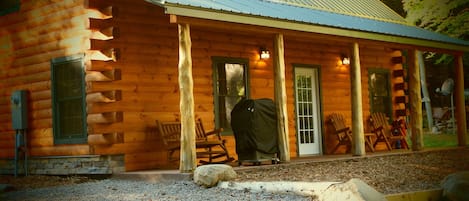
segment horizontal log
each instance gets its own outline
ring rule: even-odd
[[[41,82],[45,81],[50,80],[50,72],[40,72],[38,73],[30,74],[21,76],[11,77],[4,79],[5,83],[3,86],[7,87],[11,86],[24,85],[37,82]]]
[[[110,81],[121,80],[121,70],[119,69],[112,69],[114,70],[102,71],[86,71],[86,74],[85,79],[87,82],[94,81]]]
[[[99,19],[107,19],[112,18],[117,15],[118,11],[115,7],[111,6],[105,6],[107,7],[93,8],[87,8],[90,10],[90,14],[89,16],[90,18]],[[85,6],[87,6],[86,4]]]
[[[91,145],[111,145],[120,143],[124,143],[124,134],[122,133],[105,133],[101,134],[96,134],[88,135],[88,144]]]
[[[50,62],[43,62],[41,63],[18,67],[13,67],[8,66],[9,70],[7,70],[0,72],[0,78],[14,77],[17,76],[32,74],[42,72],[50,71]]]
[[[93,114],[88,114],[87,121],[88,124],[106,124],[118,122],[122,122],[123,120],[123,112],[107,112],[103,113]]]
[[[405,57],[401,56],[395,56],[391,58],[391,62],[394,64],[403,64],[405,60]]]
[[[113,91],[98,92],[87,94],[86,99],[87,102],[90,103],[98,102],[107,103],[119,101],[122,99],[122,91],[120,90],[111,90]]]
[[[42,100],[51,100],[52,94],[51,90],[45,90],[41,91],[33,91],[29,93],[30,95],[31,100],[37,101]]]
[[[52,100],[46,99],[48,100],[37,100],[37,101],[35,100],[31,101],[32,106],[31,107],[31,108],[29,109],[34,110],[51,109],[52,107]]]
[[[96,19],[90,18],[87,20],[86,27],[87,28],[91,30],[100,30],[107,27],[112,27],[117,25],[118,24],[114,18],[102,19]]]
[[[122,122],[115,122],[117,123],[103,124],[88,124],[87,129],[88,129],[88,133],[113,133],[117,131],[124,131],[125,129],[126,134],[129,129],[127,128],[127,124],[125,124]]]
[[[86,61],[85,62],[86,70],[89,71],[106,71],[114,69],[114,67],[115,66],[112,66],[117,64],[111,61],[94,61],[88,60]]]
[[[24,22],[30,20],[31,16],[35,16],[35,18],[44,18],[53,13],[60,13],[60,11],[76,8],[80,8],[81,3],[77,1],[62,1],[54,2],[46,1],[44,2],[40,1],[36,2],[32,2],[26,1],[28,2],[21,2],[21,15],[6,16],[2,16],[5,20],[0,21],[0,27],[5,27],[9,26],[10,27],[14,26],[14,27],[22,25],[24,26]],[[45,20],[43,19],[39,19],[38,21]]]
[[[407,99],[408,99],[407,96],[396,96],[395,98],[395,102],[396,104],[403,103],[407,103],[408,102]]]
[[[52,50],[45,52],[39,53],[29,57],[25,57],[20,59],[15,60],[13,64],[12,65],[13,67],[20,66],[32,65],[45,62],[50,62],[51,59],[54,58],[83,53],[85,50],[82,45],[77,45],[75,46],[65,47],[62,49],[56,50]],[[85,42],[89,39],[83,38],[81,39],[84,39],[79,41]]]
[[[30,115],[31,115],[33,119],[37,120],[46,118],[48,119],[52,118],[52,109],[50,108],[47,109],[35,110],[30,111]]]
[[[54,145],[56,146],[40,147],[32,147],[28,150],[30,150],[30,154],[32,157],[47,156],[61,156],[68,155],[72,156],[85,155],[89,155],[90,153],[90,149],[89,145]]]
[[[119,57],[119,51],[118,49],[110,48],[109,49],[101,50],[87,50],[86,53],[86,59],[101,61],[117,61]]]
[[[111,27],[104,28],[97,30],[91,30],[91,39],[100,40],[110,40],[118,37],[119,35],[119,29],[111,26]]]

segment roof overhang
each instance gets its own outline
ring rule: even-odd
[[[196,18],[228,22],[274,28],[312,33],[322,34],[345,37],[393,43],[416,46],[434,49],[469,52],[469,45],[465,45],[440,41],[430,40],[394,35],[342,28],[294,21],[253,15],[243,14],[190,6],[152,0],[146,0],[152,3],[155,3],[165,8],[166,14]],[[466,40],[462,42],[469,44]]]

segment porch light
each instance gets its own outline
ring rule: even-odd
[[[342,53],[341,58],[342,65],[349,65],[350,63],[350,58],[344,54],[343,55]]]
[[[261,47],[260,50],[259,55],[260,53],[260,59],[265,60],[270,58],[270,54],[269,50],[266,49]]]

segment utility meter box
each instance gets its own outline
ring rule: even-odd
[[[11,98],[11,103],[12,121],[12,125],[13,129],[17,130],[18,129],[26,129],[27,127],[28,120],[27,95],[27,91],[25,90],[17,90],[12,93]]]

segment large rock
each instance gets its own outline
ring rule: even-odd
[[[469,199],[469,171],[462,171],[464,172],[459,172],[448,175],[442,182],[441,185],[443,189],[443,195],[442,195],[445,200],[452,201],[468,201]]]
[[[194,182],[198,184],[199,185],[207,187],[212,187],[217,185],[219,181],[227,181],[235,179],[237,176],[236,172],[235,172],[231,166],[223,164],[212,164],[208,165],[198,166],[194,172]]]
[[[352,179],[344,183],[333,184],[319,195],[319,200],[328,201],[385,201],[387,200],[383,194],[377,191],[364,182],[359,179]]]

